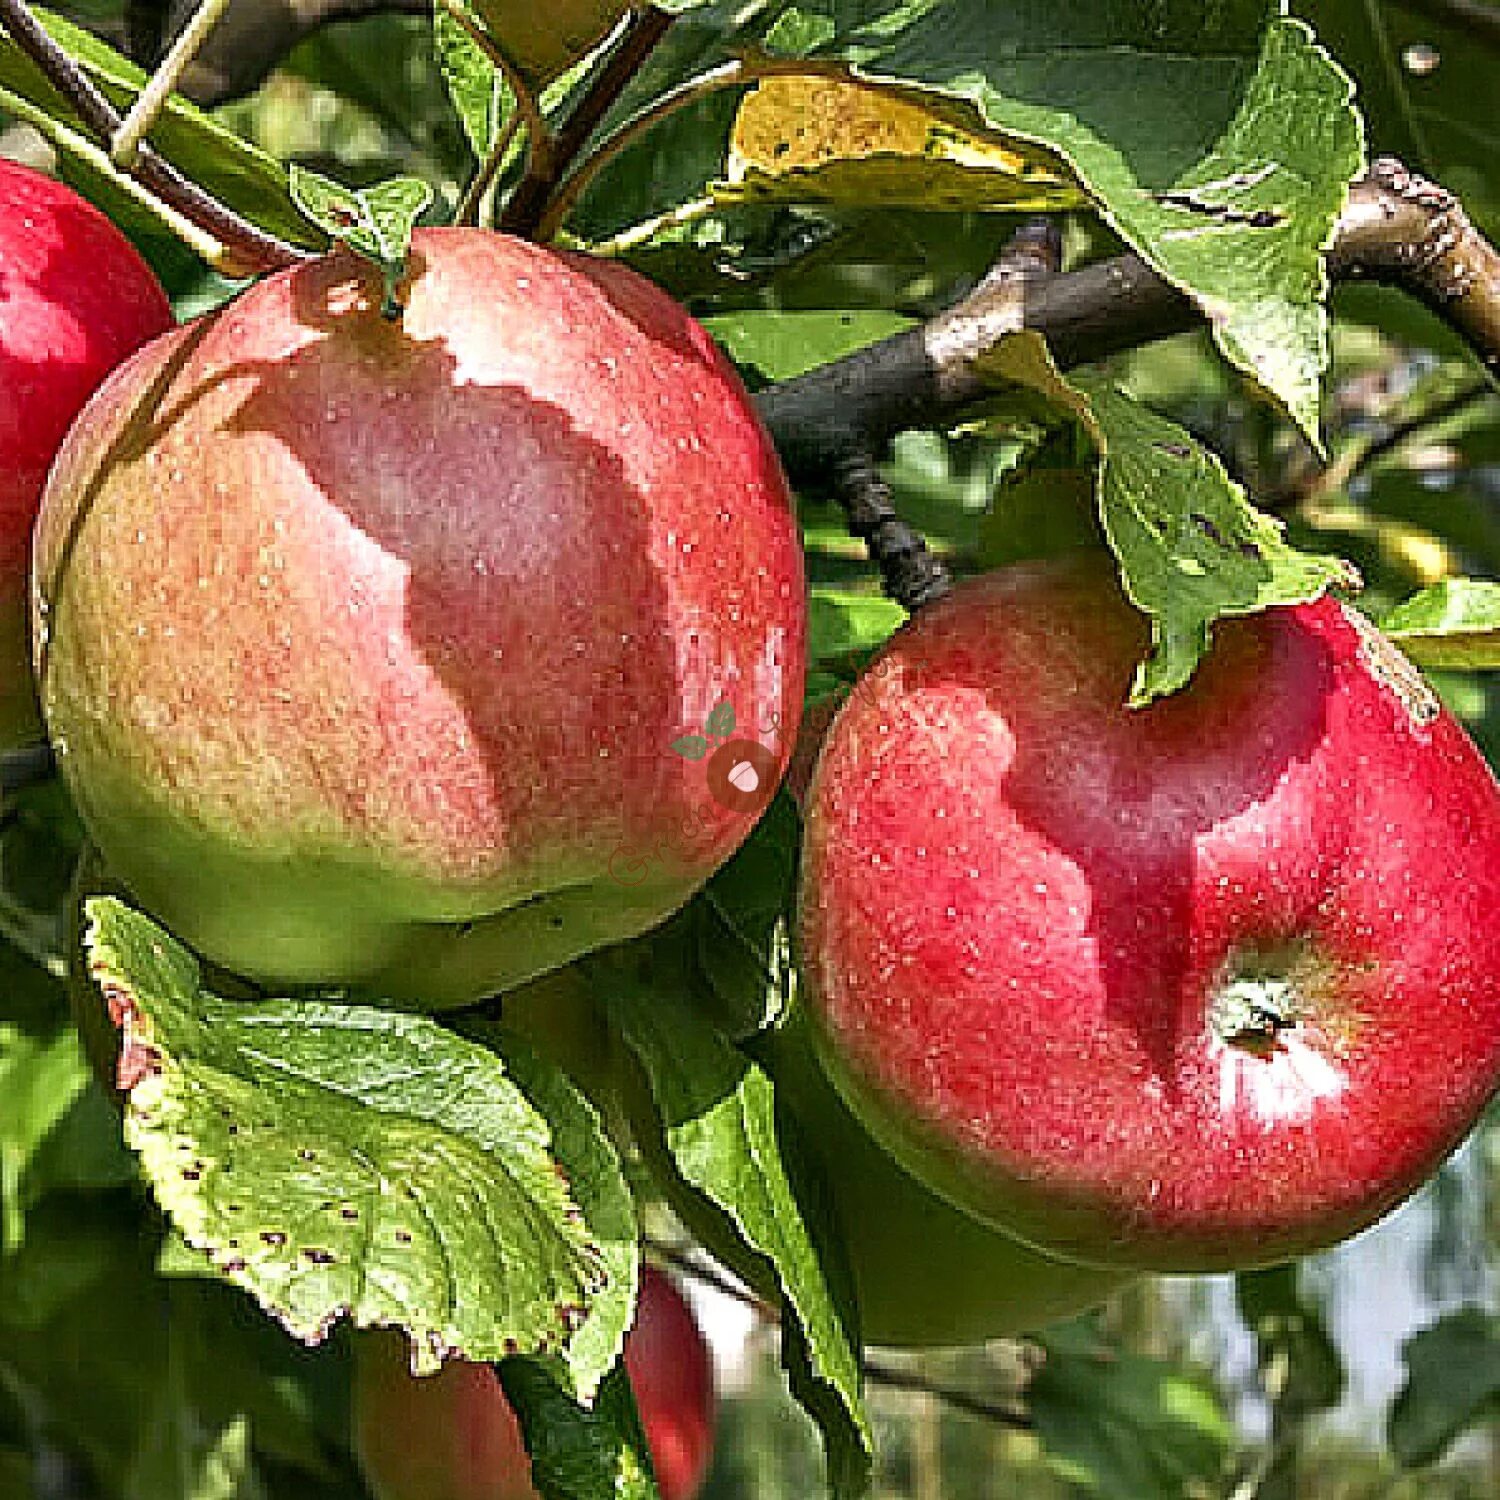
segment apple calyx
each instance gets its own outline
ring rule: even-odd
[[[1209,1017],[1211,1029],[1221,1042],[1263,1056],[1272,1051],[1283,1032],[1296,1024],[1297,992],[1291,981],[1283,976],[1239,976],[1218,990],[1211,1003]]]

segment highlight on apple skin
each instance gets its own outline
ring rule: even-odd
[[[713,796],[701,767],[671,749],[726,701],[743,724],[787,726],[767,752],[768,783],[782,775],[801,708],[806,595],[798,531],[781,466],[738,378],[703,330],[667,296],[628,269],[474,229],[417,232],[395,321],[382,316],[380,272],[343,252],[265,279],[220,310],[153,343],[107,381],[64,446],[47,488],[35,549],[37,668],[49,732],[78,807],[109,868],[153,915],[218,965],[266,984],[342,987],[435,1008],[474,1001],[649,928],[677,908],[742,841],[759,813]],[[631,882],[613,878],[622,849],[631,858]]]
[[[355,1449],[375,1500],[537,1500],[520,1426],[491,1367],[452,1360],[436,1375],[418,1378],[410,1373],[403,1339],[390,1333],[361,1335],[357,1345],[353,1412]],[[636,1320],[626,1338],[623,1356],[663,1500],[692,1500],[704,1483],[712,1457],[716,1402],[711,1352],[686,1300],[668,1276],[653,1266],[643,1266]]]
[[[1366,1227],[1414,1190],[1465,1136],[1500,1078],[1500,789],[1474,746],[1396,647],[1333,598],[1220,624],[1212,652],[1186,691],[1139,711],[1123,706],[1148,633],[1106,563],[1074,559],[1026,564],[964,583],[896,634],[831,725],[809,791],[799,919],[805,984],[821,1055],[850,1106],[909,1169],[959,1206],[1047,1251],[1079,1261],[1168,1271],[1217,1270],[1276,1262],[1326,1247]]]
[[[123,234],[97,209],[64,184],[20,164],[0,158],[0,749],[16,748],[41,736],[27,637],[28,581],[33,526],[47,471],[70,423],[103,379],[119,362],[174,323],[170,302],[151,270]]]

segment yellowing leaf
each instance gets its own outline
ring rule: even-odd
[[[727,182],[715,186],[724,199],[779,199],[851,205],[1038,212],[1074,207],[1084,201],[1078,186],[1057,157],[1040,147],[963,123],[963,106],[880,85],[860,83],[841,76],[812,72],[768,76],[743,100],[731,139]]]

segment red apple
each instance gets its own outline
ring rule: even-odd
[[[840,713],[823,748],[808,801],[800,917],[803,963],[822,1053],[851,1106],[898,1157],[955,1203],[1043,1248],[1085,1261],[1174,1271],[1266,1264],[1329,1245],[1372,1223],[1424,1180],[1471,1126],[1500,1080],[1500,790],[1476,749],[1397,650],[1333,599],[1220,625],[1214,650],[1186,691],[1139,712],[1123,706],[1147,633],[1105,566],[1069,560],[1021,566],[966,583],[897,633]]]
[[[355,1446],[375,1500],[535,1500],[528,1459],[518,1423],[490,1366],[451,1361],[435,1376],[419,1378],[410,1374],[403,1340],[387,1335],[364,1336],[357,1345],[354,1405]],[[644,1267],[635,1323],[625,1341],[624,1360],[664,1500],[692,1500],[702,1485],[712,1455],[715,1400],[710,1351],[683,1296],[664,1273]]]
[[[18,746],[41,736],[26,637],[28,575],[33,524],[47,470],[69,424],[107,373],[142,344],[172,325],[172,314],[166,295],[134,248],[104,215],[60,182],[0,158],[0,749]]]
[[[82,815],[113,874],[178,935],[226,968],[270,984],[343,986],[435,1006],[472,1001],[646,929],[680,905],[739,844],[760,812],[715,796],[702,765],[672,748],[727,701],[741,725],[787,724],[786,743],[768,747],[771,785],[785,767],[802,695],[805,605],[798,530],[777,458],[738,379],[702,329],[664,294],[627,269],[475,229],[418,232],[397,320],[382,317],[379,271],[345,252],[266,279],[218,312],[155,342],[109,380],[69,436],[47,488],[35,551],[37,664],[48,728]]]

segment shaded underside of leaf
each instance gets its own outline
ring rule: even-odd
[[[1470,1307],[1451,1312],[1407,1340],[1401,1349],[1408,1376],[1390,1411],[1387,1430],[1391,1448],[1400,1462],[1412,1467],[1435,1461],[1465,1429],[1500,1410],[1500,1320],[1479,1308]]]

